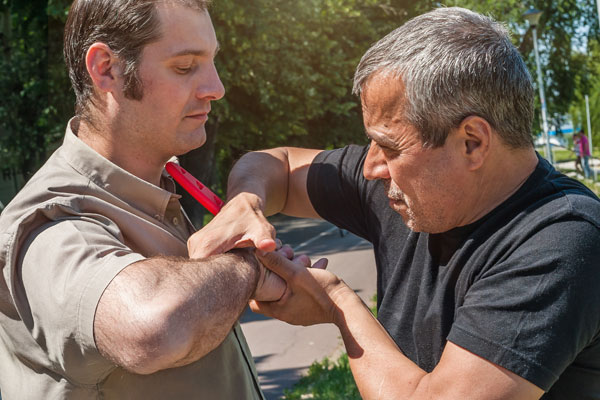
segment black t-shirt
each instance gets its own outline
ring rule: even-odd
[[[484,217],[474,223],[439,234],[416,233],[410,230],[390,207],[381,181],[366,181],[362,172],[368,147],[349,146],[319,154],[309,170],[307,188],[313,206],[323,218],[371,242],[374,246],[377,268],[378,318],[407,357],[429,372],[437,365],[447,340],[515,373],[546,391],[543,399],[600,399],[600,202],[594,194],[578,182],[559,173],[541,157],[534,172],[516,193]]]

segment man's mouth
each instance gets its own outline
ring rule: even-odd
[[[201,112],[192,114],[186,116],[186,118],[188,118],[200,121],[204,121],[208,120],[208,112]]]

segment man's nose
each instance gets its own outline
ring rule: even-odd
[[[368,151],[367,156],[364,163],[363,172],[364,177],[368,180],[385,179],[390,179],[389,171],[387,165],[387,163],[380,147],[376,143],[372,142]]]
[[[213,63],[207,70],[197,88],[196,93],[196,97],[199,99],[218,100],[222,98],[225,94],[225,90],[217,71]]]

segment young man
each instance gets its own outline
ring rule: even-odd
[[[65,31],[64,54],[77,99],[77,115],[68,124],[63,145],[6,208],[0,220],[2,234],[0,296],[0,383],[3,399],[189,399],[262,399],[253,362],[237,320],[249,299],[275,300],[281,296],[286,285],[274,275],[266,273],[250,251],[240,250],[207,258],[195,244],[198,239],[182,211],[172,182],[163,169],[168,159],[203,145],[211,103],[225,94],[213,62],[218,45],[204,0],[149,1],[145,0],[76,0],[71,7]],[[275,242],[269,237],[258,248],[274,251]]]
[[[287,280],[287,290],[279,302],[253,302],[253,309],[295,324],[334,323],[340,328],[359,390],[365,399],[600,399],[600,200],[581,184],[562,175],[535,153],[530,132],[533,116],[533,91],[530,75],[502,25],[465,9],[442,8],[415,18],[376,43],[364,56],[355,75],[355,91],[360,95],[369,147],[351,146],[331,151],[282,148],[247,154],[237,164],[229,178],[229,212],[239,209],[324,218],[374,243],[378,272],[378,324],[351,289],[328,271],[299,267],[274,254],[260,257],[264,264]],[[219,225],[226,214],[217,216],[205,233],[222,239],[225,249],[235,242],[227,239],[234,227]],[[238,224],[238,235],[249,228]]]

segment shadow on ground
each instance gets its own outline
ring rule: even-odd
[[[276,400],[281,398],[282,392],[282,388],[292,388],[297,381],[301,378],[303,372],[308,366],[309,365],[293,368],[285,368],[259,373],[259,378],[262,390],[267,400]],[[258,366],[263,361],[272,356],[270,355],[265,355],[260,357],[255,357],[255,362]]]
[[[277,236],[283,243],[288,244],[295,249],[300,246],[300,253],[304,253],[324,255],[337,253],[345,251],[366,249],[372,247],[369,243],[350,233],[339,229],[332,224],[326,221],[314,219],[298,218],[278,214],[268,218],[270,223],[271,221],[277,232]]]

